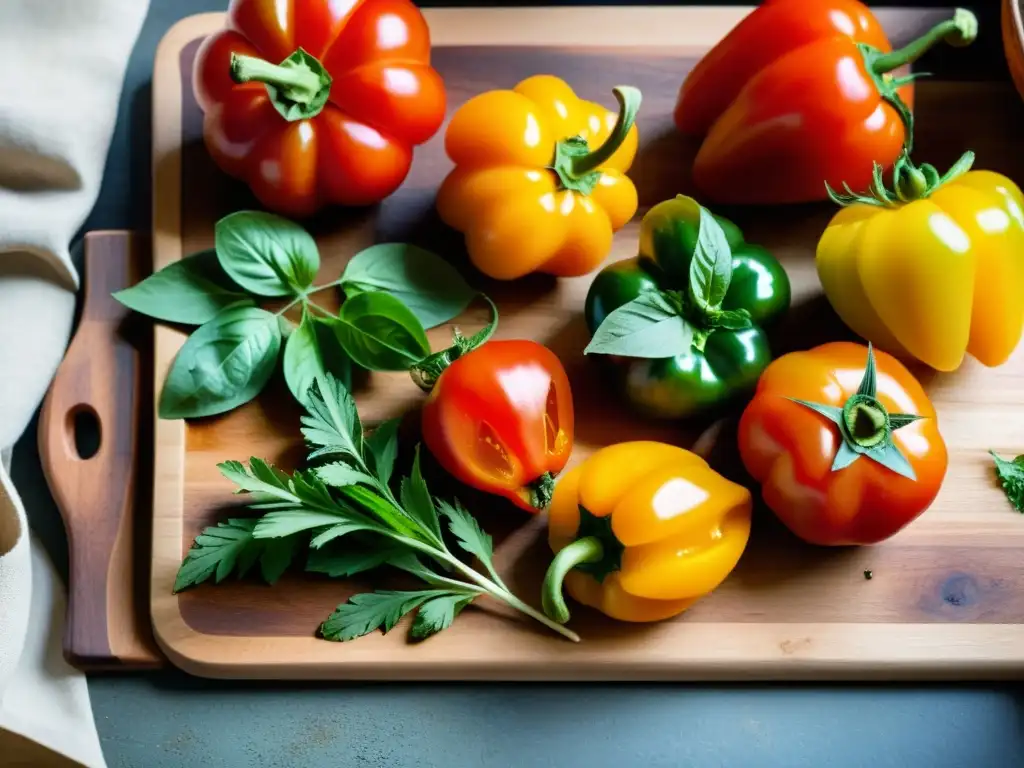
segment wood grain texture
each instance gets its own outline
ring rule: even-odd
[[[81,669],[90,671],[158,667],[164,659],[155,645],[144,601],[148,564],[136,533],[136,474],[138,470],[141,370],[151,363],[139,353],[138,324],[112,294],[139,281],[151,255],[146,238],[127,232],[89,232],[85,239],[84,300],[80,324],[42,404],[38,439],[41,462],[47,482],[63,518],[69,541],[70,568],[68,610],[63,649],[68,662]],[[76,446],[75,421],[80,414],[90,414],[99,428],[98,448],[94,454],[84,459]]]
[[[297,414],[279,375],[256,402],[217,419],[157,423],[152,609],[157,638],[173,662],[198,675],[225,677],[441,679],[726,679],[1001,678],[1024,671],[1024,566],[1017,551],[1024,542],[1024,520],[1012,511],[994,480],[986,449],[1018,453],[1024,406],[1024,348],[1005,365],[990,371],[969,360],[957,373],[941,376],[918,371],[937,407],[952,461],[945,485],[932,509],[906,530],[881,546],[857,549],[818,549],[799,543],[763,508],[756,510],[753,538],[735,573],[717,591],[679,618],[648,627],[619,624],[576,607],[572,625],[585,639],[575,647],[490,603],[465,612],[451,629],[421,645],[409,645],[401,631],[338,645],[313,638],[314,629],[339,602],[369,584],[290,573],[273,589],[248,580],[170,594],[174,575],[195,534],[238,508],[215,463],[258,455],[289,469],[303,458]],[[698,57],[742,16],[746,9],[601,9],[596,16],[584,9],[427,10],[436,47],[433,61],[449,87],[449,112],[475,93],[545,71],[568,79],[582,96],[611,105],[611,87],[627,80],[645,93],[638,123],[642,147],[630,174],[638,186],[642,210],[616,238],[611,260],[635,255],[638,222],[647,206],[690,189],[688,172],[696,147],[675,132],[670,121],[678,86]],[[337,276],[350,256],[375,241],[413,241],[452,258],[502,308],[498,338],[535,338],[560,355],[573,385],[578,437],[571,465],[603,445],[629,439],[656,439],[695,448],[731,479],[750,484],[735,456],[735,416],[717,423],[669,423],[638,419],[606,386],[596,365],[581,354],[587,338],[581,307],[592,276],[559,280],[536,276],[512,283],[489,282],[468,268],[460,238],[440,225],[432,208],[435,188],[450,167],[440,134],[417,153],[409,179],[393,197],[373,209],[325,214],[309,222],[322,255],[321,283]],[[190,71],[197,40],[220,26],[220,15],[188,19],[169,33],[158,53],[154,80],[155,266],[211,245],[215,219],[233,210],[256,206],[248,192],[213,167],[200,141],[202,118],[191,96]],[[1024,179],[1024,160],[1016,149],[1023,110],[1010,84],[930,82],[918,84],[918,156],[944,168],[971,146],[981,166]],[[794,283],[794,309],[771,338],[776,354],[849,335],[822,297],[814,266],[814,244],[834,210],[822,205],[719,209],[780,258]],[[528,520],[507,505],[457,486],[428,461],[428,479],[437,494],[458,494],[495,536],[499,566],[522,596],[535,597],[548,558],[541,517]],[[404,374],[372,374],[357,386],[356,398],[365,423],[405,414],[406,450],[416,441],[420,393]],[[892,11],[880,15],[898,45],[935,19],[927,14]],[[185,336],[162,326],[156,330],[156,390]],[[473,306],[456,323],[473,331],[485,321],[485,309]],[[444,345],[452,329],[444,326],[427,333],[435,349]]]

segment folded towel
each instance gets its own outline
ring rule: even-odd
[[[24,509],[8,475],[10,450],[29,423],[63,355],[70,334],[79,279],[69,256],[69,245],[95,203],[114,124],[127,61],[148,9],[148,0],[3,0],[0,4],[0,144],[0,450],[6,460],[0,464],[0,754],[10,742],[28,739],[86,766],[103,766],[84,677],[64,663],[59,652],[63,618],[63,590],[47,557],[31,539]]]

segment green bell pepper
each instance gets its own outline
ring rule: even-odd
[[[682,196],[657,204],[644,216],[641,226],[638,257],[611,263],[595,276],[585,302],[585,318],[592,336],[611,313],[646,294],[661,294],[692,329],[692,340],[664,357],[653,357],[648,350],[634,358],[627,350],[587,349],[613,355],[613,360],[624,367],[622,383],[627,398],[641,411],[661,417],[683,417],[717,408],[751,391],[772,357],[764,329],[789,308],[791,292],[788,276],[776,259],[764,248],[746,242],[738,226],[705,210],[705,220],[717,223],[722,236],[716,242],[731,253],[731,273],[724,278],[728,286],[714,307],[700,307],[684,298],[690,290],[691,274],[702,224],[701,206],[691,198]],[[750,316],[747,322],[740,320],[744,312]]]

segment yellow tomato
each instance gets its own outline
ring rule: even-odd
[[[856,202],[837,212],[818,243],[816,261],[819,276],[827,298],[844,322],[857,334],[899,357],[916,359],[939,371],[955,370],[968,352],[988,367],[1004,363],[1019,343],[1024,325],[1024,197],[1015,183],[999,173],[972,170],[908,202],[893,200],[884,205]]]

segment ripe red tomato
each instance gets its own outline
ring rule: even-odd
[[[490,341],[454,361],[437,380],[422,411],[423,440],[443,468],[466,485],[507,498],[524,510],[534,513],[547,506],[554,488],[554,476],[565,467],[573,447],[574,415],[569,381],[558,357],[541,344],[527,340]]]

